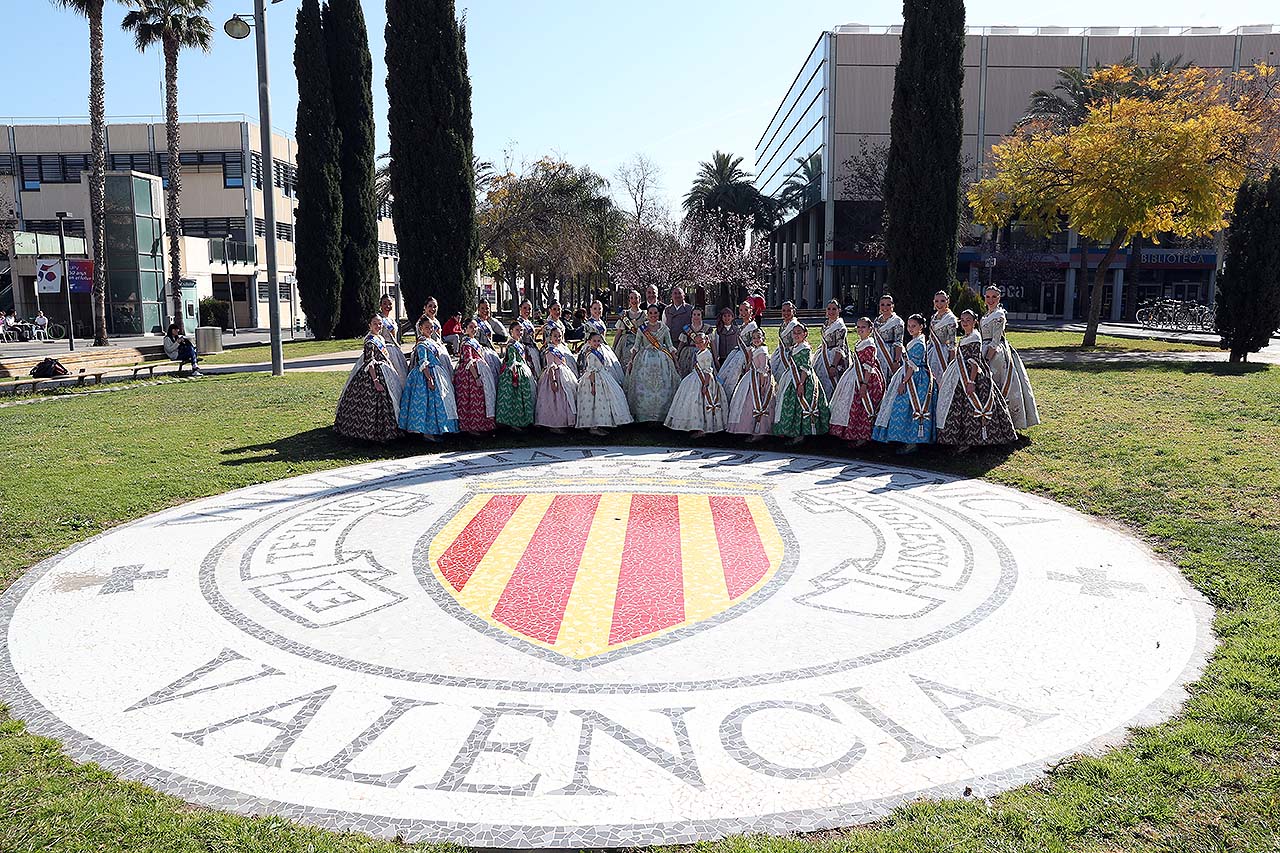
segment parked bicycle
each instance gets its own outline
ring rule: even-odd
[[[1171,299],[1160,299],[1144,303],[1137,311],[1134,317],[1147,329],[1197,330],[1214,331],[1216,312],[1214,307],[1201,305],[1197,303]]]

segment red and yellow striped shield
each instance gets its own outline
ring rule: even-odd
[[[654,481],[654,492],[566,491],[522,494],[480,491],[464,503],[433,539],[427,551],[431,569],[441,585],[463,608],[499,630],[578,661],[639,643],[705,620],[740,604],[767,585],[782,564],[784,544],[761,489],[732,484],[733,490],[689,494],[669,487],[688,485],[680,481]]]

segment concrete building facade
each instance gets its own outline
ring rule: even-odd
[[[769,236],[775,269],[769,295],[771,304],[786,299],[816,307],[832,297],[869,311],[879,294],[889,288],[884,260],[869,246],[879,229],[881,203],[867,192],[865,175],[874,171],[887,150],[895,70],[899,55],[901,28],[848,24],[821,34],[761,135],[755,151],[756,184],[774,198],[789,185],[799,208]],[[964,59],[964,163],[971,175],[980,172],[991,147],[1021,119],[1033,90],[1053,88],[1060,69],[1119,63],[1131,58],[1143,66],[1157,56],[1230,71],[1259,62],[1280,63],[1280,26],[1258,25],[1223,31],[1216,27],[1066,28],[993,27],[968,29]],[[1184,245],[1134,245],[1110,275],[1105,310],[1112,319],[1130,318],[1142,300],[1165,296],[1211,302],[1219,257],[1212,242]],[[1078,281],[1081,251],[1074,234],[1065,231],[1047,240],[1022,240],[1042,273],[1034,286],[1013,288],[1006,300],[1016,314],[1070,318],[1080,316],[1089,285]],[[974,284],[1001,276],[974,241],[962,247],[956,277]],[[1088,251],[1086,264],[1094,267],[1103,253]]]
[[[306,322],[295,289],[295,217],[297,205],[296,142],[280,133],[273,134],[273,187],[264,188],[259,126],[245,117],[239,120],[182,122],[181,141],[183,278],[190,282],[197,299],[209,296],[233,302],[239,328],[266,327],[268,314],[264,208],[266,191],[274,193],[282,324],[299,327]],[[57,211],[68,212],[67,233],[90,238],[87,175],[90,129],[86,123],[0,125],[0,198],[11,198],[18,231],[57,233]],[[160,233],[138,236],[166,241],[163,190],[170,172],[164,123],[107,122],[107,166],[109,176],[132,175],[136,181],[154,182],[159,203],[148,206],[143,219],[158,218]],[[148,275],[130,308],[124,267],[113,268],[109,251],[107,260],[109,332],[116,335],[153,333],[168,321],[173,301],[163,292],[153,296]],[[378,211],[379,269],[383,291],[395,294],[398,254],[389,208]],[[15,282],[13,300],[20,313],[29,297],[21,282]],[[78,329],[90,321],[87,308],[75,318]],[[170,306],[158,315],[143,303]],[[167,274],[167,245],[160,251]],[[112,277],[121,284],[113,291]]]

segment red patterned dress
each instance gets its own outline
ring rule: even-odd
[[[858,344],[850,364],[851,369],[841,376],[832,397],[832,416],[829,430],[831,434],[851,442],[864,442],[870,440],[876,417],[884,394],[884,379],[880,371],[874,341],[870,338]]]
[[[490,432],[496,428],[495,416],[496,390],[492,369],[484,357],[483,349],[475,339],[466,340],[461,348],[459,363],[454,373],[454,386],[460,429],[469,432]]]

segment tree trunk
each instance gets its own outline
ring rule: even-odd
[[[91,133],[89,172],[90,213],[94,268],[92,287],[94,346],[106,346],[108,342],[105,303],[105,182],[106,160],[105,129],[105,81],[104,77],[103,0],[95,0],[88,11],[90,42],[90,101],[89,105]]]
[[[1092,347],[1096,345],[1097,331],[1100,319],[1106,275],[1128,233],[1127,229],[1121,228],[1113,237],[1104,256],[1095,272],[1093,287],[1091,294],[1090,307],[1085,334],[1082,343],[1083,347]]]
[[[180,198],[181,194],[180,139],[178,104],[178,62],[179,46],[176,38],[166,37],[164,41],[166,130],[169,171],[166,205],[166,228],[168,232],[170,271],[170,283],[174,313],[173,323],[178,325],[180,333],[185,334],[181,286],[181,219]]]

